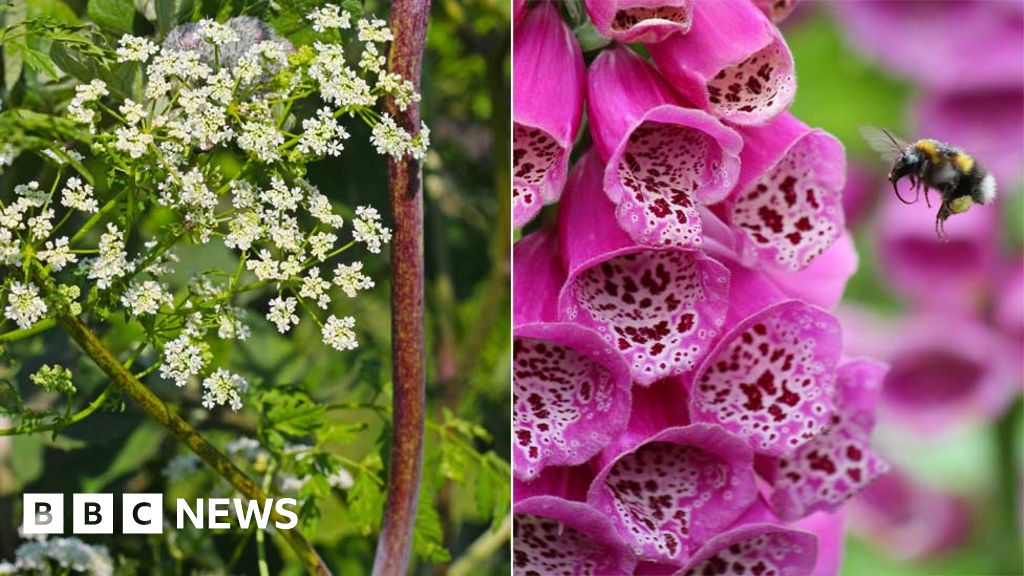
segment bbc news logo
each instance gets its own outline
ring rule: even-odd
[[[232,498],[197,499],[193,502],[179,498],[176,502],[175,517],[177,529],[181,530],[189,524],[197,529],[229,529],[233,527],[229,520],[233,515],[238,527],[246,530],[252,524],[264,530],[271,524],[279,530],[293,529],[298,523],[297,509],[299,505],[294,498],[266,499],[261,505],[257,501]],[[161,534],[164,530],[164,496],[158,493],[127,493],[121,495],[120,518],[120,534]],[[114,534],[116,513],[113,494],[74,493],[72,497],[71,518],[71,534]],[[59,535],[65,533],[64,493],[24,494],[22,532],[26,535]],[[278,518],[271,522],[275,512]]]

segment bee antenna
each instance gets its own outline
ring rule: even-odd
[[[885,128],[881,128],[882,131],[890,140],[897,148],[901,148],[899,143],[893,135]]]

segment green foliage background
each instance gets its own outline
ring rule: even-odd
[[[470,573],[508,573],[507,541],[510,354],[508,272],[510,7],[504,0],[434,0],[422,84],[422,115],[432,129],[433,148],[425,164],[427,290],[428,416],[424,478],[415,535],[416,574],[442,573],[478,539],[498,546],[497,552],[475,560]],[[214,349],[255,380],[256,395],[240,413],[202,410],[196,390],[180,390],[154,377],[146,383],[219,447],[240,436],[260,437],[267,445],[309,440],[342,459],[355,481],[349,491],[333,490],[319,477],[302,490],[318,504],[304,510],[307,534],[336,575],[368,573],[384,501],[390,398],[389,291],[387,257],[365,260],[377,287],[345,312],[357,318],[361,348],[344,354],[325,347],[311,322],[282,337],[267,322],[254,322],[251,339]],[[128,401],[115,397],[87,420],[55,434],[0,437],[0,559],[12,559],[17,544],[22,492],[164,492],[169,499],[207,497],[220,481],[205,470],[168,485],[160,471],[183,449]],[[311,38],[303,16],[319,1],[211,0],[18,0],[6,3],[0,15],[8,25],[21,19],[43,23],[92,24],[87,30],[115,41],[121,34],[162,35],[177,22],[248,14],[265,18],[296,44]],[[104,544],[124,560],[123,574],[257,573],[253,531],[168,531],[160,536],[121,536],[86,538],[87,542]],[[2,46],[4,110],[19,107],[48,112],[71,95],[75,81],[65,73],[89,73],[62,56],[58,33],[42,31]],[[74,372],[78,407],[93,399],[106,384],[103,374],[79,354],[66,336],[56,330],[0,348],[0,382],[8,383],[32,406],[46,408],[60,401],[39,392],[27,379],[43,363],[64,363]],[[384,159],[366,145],[350,146],[341,157],[312,165],[309,179],[341,206],[372,204],[387,214]],[[180,247],[181,276],[229,261],[223,246]],[[28,151],[0,176],[0,191],[45,175],[42,161]],[[301,574],[284,545],[269,537],[271,574]],[[113,350],[123,348],[134,336],[125,318],[110,318],[102,334]],[[356,13],[387,15],[388,2],[348,0],[339,3]],[[351,142],[367,141],[366,129],[358,125]],[[157,231],[162,223],[150,217],[140,228]],[[228,166],[239,161],[226,154],[220,161]],[[10,423],[0,412],[0,430]]]

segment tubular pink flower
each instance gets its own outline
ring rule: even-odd
[[[819,550],[816,536],[808,532],[790,529],[776,524],[747,524],[730,530],[713,538],[700,548],[677,576],[700,576],[721,574],[795,576],[828,576],[813,570]]]
[[[554,232],[543,230],[520,239],[514,250],[515,301],[514,314],[514,468],[517,478],[531,480],[546,466],[565,466],[583,463],[609,444],[625,426],[630,414],[630,389],[632,384],[629,368],[618,353],[597,332],[581,325],[556,321],[556,298],[564,280]]]
[[[902,205],[888,189],[889,199],[882,204],[878,220],[877,245],[880,269],[890,288],[915,307],[942,310],[974,311],[978,309],[986,296],[991,278],[995,272],[999,241],[998,211],[976,207],[968,212],[950,217],[945,226],[947,241],[939,241],[935,234],[935,213],[938,208],[934,201],[931,209],[922,200],[912,206]],[[903,187],[901,193],[907,198],[908,189]]]
[[[835,374],[841,351],[841,335],[838,321],[826,312],[798,301],[788,301],[770,307],[748,318],[724,335],[697,371],[690,392],[690,416],[694,422],[715,423],[747,442],[756,453],[776,456],[791,454],[827,428],[834,412]]]
[[[701,222],[696,205],[720,202],[734,185],[740,169],[738,154],[743,144],[739,135],[703,111],[683,107],[683,102],[646,62],[626,47],[618,46],[603,51],[591,65],[588,74],[588,117],[595,146],[606,165],[604,172],[604,190],[615,205],[619,225],[638,243],[650,246],[675,245],[698,245],[701,241]]]
[[[756,498],[756,488],[752,471],[751,452],[744,442],[716,426],[696,424],[688,426],[666,429],[633,449],[614,456],[602,454],[602,459],[607,461],[595,479],[588,494],[588,503],[611,519],[614,526],[643,561],[680,567],[689,559],[692,549],[716,535],[719,531],[733,523]]]
[[[568,168],[569,153],[580,123],[585,86],[584,65],[581,52],[572,33],[562,20],[555,2],[539,2],[525,13],[515,30],[513,46],[514,55],[513,136],[514,175],[513,186],[513,219],[515,228],[523,226],[537,214],[543,205],[557,202],[564,184]]]
[[[1002,335],[973,319],[946,312],[908,316],[902,326],[897,328],[899,336],[886,358],[891,367],[884,381],[882,410],[887,416],[886,421],[916,430],[931,437],[948,434],[959,428],[988,421],[1001,413],[1017,391],[1013,354]]]
[[[692,0],[586,0],[586,9],[595,27],[600,34],[619,42],[628,43],[642,42],[647,43],[659,42],[674,34],[686,34],[691,28]]]
[[[660,379],[687,372],[696,365],[721,327],[728,301],[729,274],[726,268],[699,250],[676,248],[652,249],[637,245],[616,224],[612,206],[601,190],[599,160],[592,151],[581,158],[571,175],[559,212],[559,233],[562,253],[568,272],[568,279],[559,297],[559,316],[565,321],[576,322],[593,328],[627,360],[635,382],[646,386]]]
[[[896,557],[903,559],[923,558],[955,549],[969,537],[973,520],[968,502],[960,496],[924,485],[900,472],[893,470],[879,478],[858,495],[850,504],[851,525],[856,533],[879,545]]]
[[[604,450],[608,453],[615,454],[631,449],[664,429],[690,425],[687,378],[674,377],[659,381],[647,387],[634,387],[629,423],[619,436]]]
[[[844,232],[842,196],[846,175],[845,151],[841,143],[828,133],[809,127],[786,112],[764,126],[740,128],[745,142],[741,159],[742,167],[735,191],[724,206],[727,221],[741,234],[741,253],[754,253],[760,262],[770,270],[793,272],[805,268]]]
[[[586,500],[586,496],[595,476],[592,466],[588,463],[577,466],[551,466],[546,468],[535,478],[528,481],[523,481],[513,477],[512,490],[514,503],[537,496],[555,496],[563,499],[582,502]]]
[[[840,17],[849,38],[863,53],[876,58],[889,69],[930,87],[955,90],[1019,86],[1024,65],[1024,12],[1018,2],[914,2],[831,2]]]
[[[527,2],[527,0],[513,0],[513,23],[518,24],[519,20],[525,11]]]
[[[769,18],[776,23],[780,23],[790,15],[798,3],[798,0],[751,0],[755,6],[759,9]]]
[[[670,84],[692,103],[716,116],[734,124],[747,125],[763,124],[787,109],[794,99],[796,84],[792,55],[777,28],[748,0],[717,0],[695,2],[692,29],[687,35],[673,35],[662,43],[648,45],[652,58]]]
[[[825,309],[832,309],[840,302],[848,282],[856,271],[859,263],[859,257],[850,234],[844,232],[824,253],[817,257],[806,268],[794,273],[785,273],[770,271],[764,273],[789,297],[796,298]]]
[[[628,576],[634,573],[636,562],[632,552],[606,517],[586,504],[549,496],[539,496],[517,502],[514,507],[513,552],[513,575],[518,576],[549,575],[561,574],[584,576]]]
[[[813,512],[834,510],[888,469],[887,465],[872,452],[869,445],[869,437],[875,422],[875,410],[886,369],[884,365],[865,360],[855,360],[842,365],[838,371],[837,412],[832,416],[828,428],[800,447],[792,454],[773,461],[761,467],[761,474],[768,480],[772,491],[769,499],[774,511],[784,520],[796,520]]]

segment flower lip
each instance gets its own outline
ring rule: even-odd
[[[704,574],[721,574],[721,568],[727,566],[737,574],[776,574],[786,576],[811,574],[814,570],[818,554],[818,539],[814,534],[800,530],[795,530],[775,524],[759,523],[736,527],[711,539],[695,553],[692,559],[674,576],[700,576]]]
[[[587,0],[586,8],[594,25],[600,34],[619,42],[628,43],[642,42],[647,43],[659,42],[674,34],[685,34],[689,32],[692,22],[692,0]]]
[[[595,509],[607,515],[623,537],[636,551],[641,561],[656,562],[679,567],[686,562],[692,549],[735,521],[757,499],[756,488],[751,465],[751,452],[744,442],[717,426],[702,424],[667,429],[629,450],[616,455],[602,454],[600,462],[604,464],[591,486],[587,500]]]
[[[835,372],[841,353],[841,335],[838,321],[825,311],[796,300],[791,300],[770,306],[749,317],[727,332],[706,357],[696,372],[691,389],[691,418],[696,422],[715,423],[748,442],[755,452],[777,456],[791,453],[826,428],[835,409],[833,401],[836,383]]]
[[[626,357],[636,382],[644,385],[692,369],[720,328],[728,301],[728,270],[699,250],[672,248],[655,250],[638,245],[620,229],[615,219],[613,207],[601,190],[599,159],[591,151],[579,161],[571,176],[559,213],[560,246],[569,276],[559,295],[559,317],[564,321],[578,322],[594,328]]]
[[[728,122],[745,125],[757,125],[766,122],[788,108],[796,94],[795,73],[792,55],[777,29],[750,0],[717,0],[713,2],[696,2],[693,11],[693,26],[689,34],[671,36],[663,42],[648,45],[652,58],[670,84],[691,102]]]
[[[575,502],[552,496],[536,496],[516,502],[514,509],[515,526],[513,532],[513,575],[526,576],[533,574],[598,574],[612,576],[625,576],[634,572],[636,561],[633,554],[606,517],[585,503]]]

